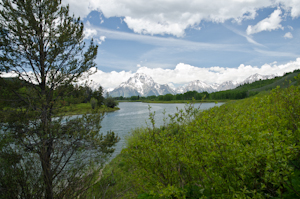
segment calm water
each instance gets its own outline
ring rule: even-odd
[[[187,104],[160,104],[150,103],[152,104],[137,102],[120,102],[119,105],[120,110],[106,114],[101,124],[102,125],[101,132],[105,135],[107,131],[111,130],[115,132],[122,139],[117,143],[116,150],[113,156],[119,154],[125,144],[125,138],[131,130],[135,128],[144,126],[151,125],[149,118],[149,113],[148,106],[151,105],[151,112],[155,112],[155,126],[159,126],[163,125],[163,117],[164,119],[163,111],[165,110],[167,117],[169,113],[172,115],[177,112],[176,107],[183,109]],[[219,104],[211,103],[204,103],[202,104],[195,104],[195,107],[199,108],[203,110],[208,109],[214,106],[219,106],[224,103],[217,103]]]

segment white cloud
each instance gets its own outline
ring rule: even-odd
[[[124,71],[118,72],[114,71],[110,72],[107,73],[100,70],[97,70],[97,72],[89,77],[89,81],[90,80],[99,84],[106,89],[110,89],[114,88],[118,86],[123,82],[127,81],[128,79],[134,75],[131,71],[126,72]]]
[[[294,18],[296,18],[300,16],[300,1],[298,0],[277,0],[273,3],[280,4],[281,4],[284,9],[290,12],[290,15]]]
[[[294,61],[291,61],[285,64],[281,64],[279,65],[275,62],[269,64],[265,64],[260,67],[242,64],[236,68],[229,68],[217,66],[207,68],[203,68],[194,66],[188,64],[182,63],[177,64],[174,69],[150,68],[144,66],[138,68],[137,73],[144,73],[152,77],[154,81],[160,84],[169,84],[182,85],[194,80],[200,80],[209,84],[217,83],[221,83],[227,81],[242,81],[251,75],[257,73],[263,75],[269,75],[273,74],[282,75],[286,72],[290,72],[297,69],[300,69],[300,58],[298,58]],[[98,72],[90,77],[94,82],[98,82],[105,88],[114,88],[118,86],[123,82],[127,81],[131,77],[135,74],[131,71],[127,72],[123,71],[119,72],[113,71],[108,73],[98,70]]]
[[[105,41],[106,37],[107,36],[100,36],[99,39],[97,38],[94,40],[100,45]],[[96,36],[95,34],[94,36]],[[95,31],[96,31],[96,30],[95,29]]]
[[[229,19],[240,23],[246,19],[254,19],[257,15],[257,10],[269,7],[274,7],[279,6],[290,15],[295,18],[300,16],[300,0],[226,0],[213,0],[209,1],[201,0],[174,0],[170,1],[162,0],[153,0],[149,1],[143,0],[106,0],[108,1],[90,0],[81,1],[75,0],[63,0],[63,4],[70,4],[70,14],[75,13],[76,16],[86,17],[93,10],[101,11],[106,18],[113,17],[124,17],[124,22],[133,30],[138,33],[154,35],[152,34],[171,34],[180,37],[184,36],[185,29],[199,25],[203,21],[209,21],[218,23],[222,23]]]
[[[246,31],[248,35],[254,34],[257,33],[264,31],[270,31],[278,29],[284,29],[280,23],[281,23],[282,19],[280,15],[282,14],[282,13],[281,9],[277,9],[267,18],[266,18],[259,22],[254,26],[249,25]]]
[[[106,38],[106,36],[100,36],[99,41],[97,38],[97,42],[100,44],[102,44],[102,42],[104,42]]]
[[[231,27],[225,25],[225,27],[237,34],[241,36],[246,38],[248,42],[253,44],[257,46],[264,47],[265,47],[265,46],[257,42],[250,36],[245,34],[246,33],[241,32],[238,30]]]
[[[293,37],[292,33],[291,32],[287,32],[284,36],[284,38],[287,38],[292,39]]]
[[[202,42],[188,41],[188,40],[172,38],[167,38],[154,36],[144,35],[138,35],[133,33],[129,33],[118,31],[114,31],[92,26],[88,24],[87,23],[87,28],[95,30],[97,33],[97,35],[104,35],[106,38],[120,40],[135,41],[143,43],[157,46],[168,47],[178,47],[181,49],[197,50],[198,49],[213,50],[236,51],[240,51],[240,45],[230,44],[214,43]],[[260,45],[262,44],[257,44]]]
[[[84,35],[85,39],[90,39],[97,35],[97,30],[89,28],[85,28],[84,31]]]
[[[100,40],[103,41],[105,41],[106,37],[107,36],[100,36]]]
[[[257,73],[263,75],[269,75],[273,74],[282,75],[286,72],[290,72],[297,69],[300,69],[300,58],[298,58],[294,61],[291,61],[285,64],[279,64],[279,65],[275,62],[269,64],[265,64],[260,67],[242,64],[236,68],[231,68],[216,66],[207,68],[203,68],[194,66],[188,64],[182,63],[177,64],[174,69],[150,68],[144,66],[138,68],[137,73],[144,73],[152,77],[154,81],[160,84],[173,84],[180,85],[188,83],[194,80],[200,80],[209,84],[217,83],[221,83],[227,81],[237,81],[239,82],[244,80],[251,75]],[[115,72],[117,71],[108,72],[104,72],[98,69],[97,72],[89,77],[89,79],[98,84],[99,84],[106,89],[110,89],[118,87],[121,83],[127,81],[131,77],[135,75],[132,71],[124,72],[126,71]],[[16,75],[10,73],[1,73],[1,77],[11,77]],[[93,67],[92,71],[96,71]]]

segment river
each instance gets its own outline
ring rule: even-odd
[[[110,130],[114,131],[120,138],[120,141],[117,143],[115,153],[114,151],[113,157],[120,153],[125,144],[125,138],[129,133],[133,129],[144,126],[151,125],[149,118],[149,112],[148,107],[151,106],[151,112],[155,112],[155,126],[159,126],[163,125],[163,120],[164,116],[163,113],[165,109],[166,115],[167,118],[168,114],[174,115],[177,111],[177,107],[182,110],[187,104],[168,104],[162,103],[164,104],[153,103],[147,104],[149,103],[133,102],[120,102],[119,105],[120,110],[113,112],[107,113],[101,123],[102,129],[101,127],[101,131],[104,135],[105,133]],[[194,105],[197,109],[199,106],[201,110],[209,109],[209,108],[222,105],[224,103],[217,103],[219,104],[211,103],[205,103],[199,104],[197,103]]]

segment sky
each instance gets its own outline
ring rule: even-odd
[[[300,0],[154,0],[87,0],[83,1],[73,0],[62,0],[64,5],[69,4],[70,14],[80,17],[84,24],[85,39],[88,44],[92,37],[99,46],[96,62],[97,72],[90,79],[101,84],[106,89],[113,89],[136,73],[144,73],[150,76],[159,84],[172,84],[176,86],[182,85],[194,80],[200,80],[208,84],[219,83],[230,80],[241,81],[256,73],[263,75],[275,74],[280,75],[300,68]]]

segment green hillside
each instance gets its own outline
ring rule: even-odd
[[[295,71],[288,73],[284,74],[286,75],[276,77],[272,79],[262,80],[257,81],[249,84],[245,84],[240,86],[232,90],[246,90],[249,92],[255,92],[268,91],[273,89],[280,85],[281,88],[285,88],[289,86],[289,85],[293,85],[297,82],[296,81],[294,77],[298,75],[300,72],[300,70],[295,70]]]
[[[299,121],[300,115],[300,86],[291,86],[287,88],[277,88],[269,92],[241,100],[229,102],[219,107],[215,107],[198,113],[192,106],[170,117],[171,123],[155,129],[147,128],[141,128],[133,130],[127,140],[126,148],[101,171],[101,178],[93,187],[90,197],[125,198],[140,198],[144,199],[173,198],[293,198],[300,198],[300,142],[300,125]],[[154,116],[150,114],[150,118]]]

